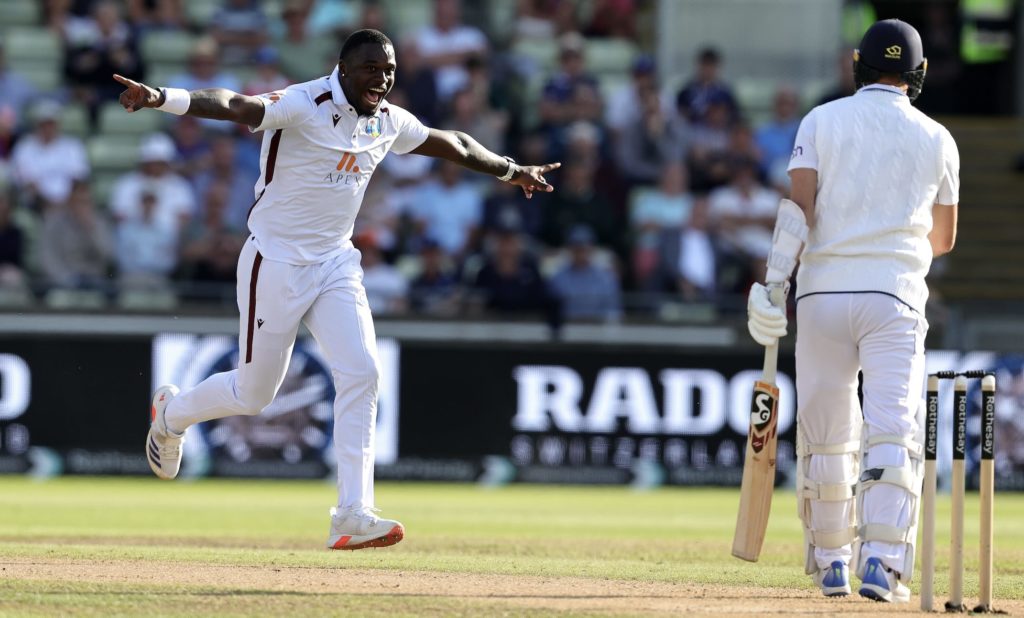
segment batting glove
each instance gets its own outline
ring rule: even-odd
[[[763,346],[770,346],[778,343],[778,339],[786,335],[788,320],[784,309],[773,305],[769,298],[769,288],[756,282],[751,288],[748,298],[748,329],[753,339]]]

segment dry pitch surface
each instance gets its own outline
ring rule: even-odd
[[[472,486],[381,484],[377,503],[406,523],[407,539],[393,548],[346,553],[321,550],[333,488],[323,483],[224,482],[162,483],[155,480],[66,479],[41,483],[0,476],[0,615],[348,615],[352,616],[637,615],[883,615],[915,612],[918,603],[894,608],[858,598],[826,599],[817,596],[802,573],[798,533],[791,494],[779,493],[762,562],[752,566],[728,556],[737,497],[735,491],[674,489],[643,493],[616,488],[514,487],[491,491]],[[997,498],[996,607],[1024,616],[1024,498],[1001,494]],[[966,594],[976,594],[976,504],[968,504]],[[939,546],[938,604],[945,600],[946,543]],[[940,539],[948,539],[948,516],[940,510]]]

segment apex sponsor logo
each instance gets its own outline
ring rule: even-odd
[[[336,167],[336,171],[343,171],[355,173],[359,173],[359,167],[355,164],[356,160],[356,156],[353,154],[345,152]]]

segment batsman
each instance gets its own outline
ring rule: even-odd
[[[754,284],[748,299],[749,330],[756,342],[769,347],[787,332],[786,310],[769,302],[772,288],[786,288],[797,263],[796,283],[797,489],[798,511],[804,527],[806,571],[827,597],[851,594],[850,569],[860,581],[859,595],[883,602],[909,602],[923,464],[920,414],[924,385],[927,288],[925,278],[933,258],[952,250],[956,234],[959,185],[959,153],[948,130],[911,105],[921,91],[927,67],[920,36],[910,24],[890,18],[870,26],[853,56],[857,93],[812,109],[801,122],[790,164],[791,198],[780,203],[765,285]],[[862,404],[858,397],[858,373],[862,374]]]

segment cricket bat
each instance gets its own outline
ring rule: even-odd
[[[755,562],[759,559],[768,523],[775,480],[776,464],[778,409],[778,388],[776,382],[778,343],[766,347],[762,378],[754,384],[749,428],[744,463],[739,507],[731,555],[744,560]],[[785,296],[782,288],[774,288],[771,293],[772,303],[777,306],[785,306]]]

